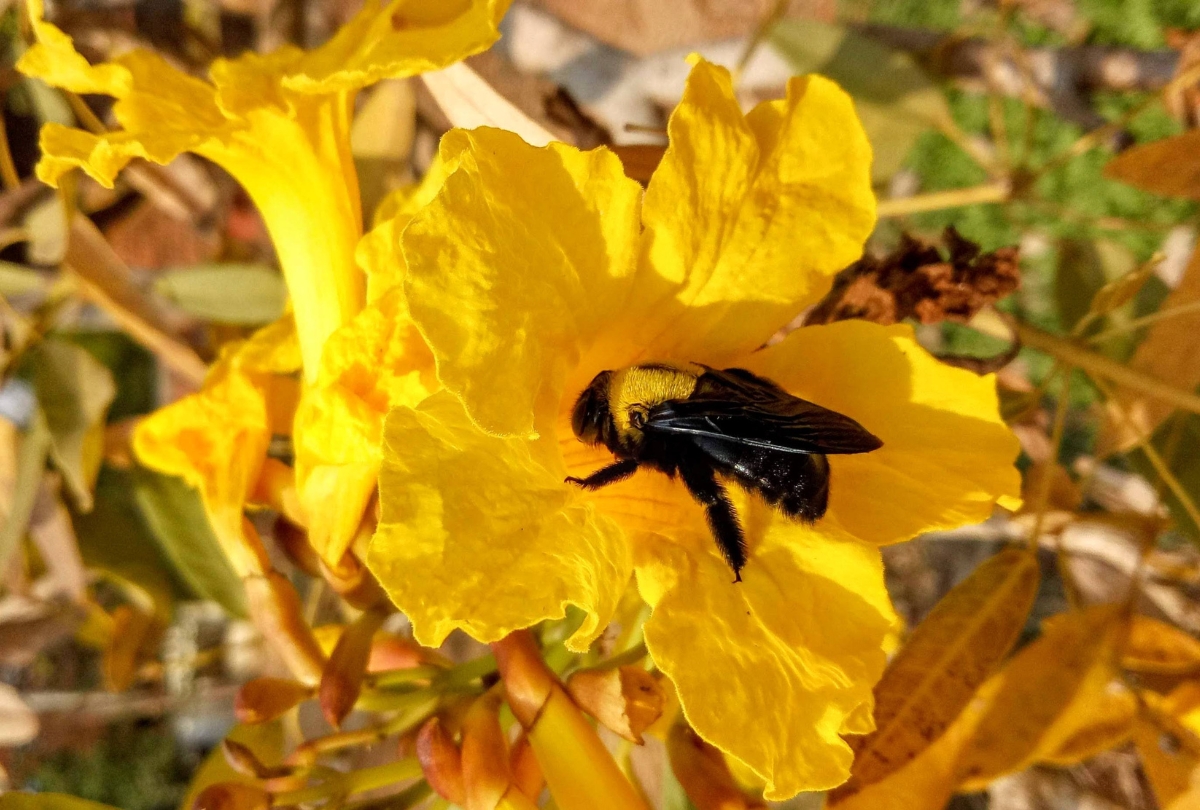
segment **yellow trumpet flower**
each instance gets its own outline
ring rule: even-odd
[[[851,321],[797,329],[767,349],[767,340],[826,292],[835,273],[858,257],[874,223],[869,146],[848,95],[818,75],[793,79],[786,98],[741,113],[727,70],[699,61],[669,124],[670,146],[644,193],[606,149],[583,152],[557,143],[538,149],[501,130],[451,131],[440,144],[447,177],[433,201],[416,214],[400,236],[407,269],[403,287],[412,319],[431,349],[442,390],[386,417],[380,487],[382,516],[366,560],[425,645],[437,645],[456,627],[487,643],[578,606],[587,616],[567,646],[582,651],[604,630],[631,580],[653,611],[643,630],[653,661],[675,684],[684,714],[697,733],[760,776],[772,801],[844,782],[853,756],[839,735],[870,730],[872,688],[883,670],[888,633],[896,620],[884,584],[879,545],[987,518],[997,500],[1018,496],[1017,441],[999,417],[994,380],[941,364],[917,344],[910,328]],[[794,394],[856,419],[884,442],[881,450],[861,455],[833,456],[829,512],[811,527],[786,519],[757,498],[732,492],[751,550],[739,584],[720,555],[700,508],[679,481],[651,471],[590,493],[563,480],[590,474],[613,460],[609,451],[584,445],[572,434],[571,413],[576,397],[600,371],[657,361],[743,367],[775,381]]]
[[[269,388],[282,376],[303,369],[302,415],[295,433],[300,506],[313,544],[331,564],[336,564],[350,543],[375,484],[382,419],[393,398],[410,405],[403,391],[414,379],[380,379],[377,365],[389,356],[406,354],[397,296],[367,306],[368,282],[355,257],[363,232],[358,183],[350,153],[350,123],[356,91],[379,80],[439,69],[490,46],[499,37],[497,26],[510,0],[370,0],[331,40],[310,52],[288,46],[269,54],[215,60],[206,81],[185,74],[151,51],[135,50],[101,65],[89,65],[62,31],[44,19],[43,0],[27,0],[35,42],[19,61],[18,70],[70,91],[114,96],[115,131],[95,133],[51,123],[43,127],[37,175],[52,186],[66,173],[78,167],[107,187],[133,157],[164,164],[189,151],[219,164],[242,184],[263,215],[289,289],[293,316],[267,330],[291,329],[300,349],[294,368],[273,363],[267,373],[240,354],[254,343],[229,349],[202,391],[150,416],[140,428],[136,444],[140,460],[159,470],[181,475],[199,488],[212,521],[233,560],[249,565],[262,554],[242,525],[241,514],[273,432],[293,433],[291,424],[269,425],[265,415],[278,398]],[[363,243],[370,266],[372,245],[388,252],[393,220]],[[378,277],[370,285],[387,287]]]

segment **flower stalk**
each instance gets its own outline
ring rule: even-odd
[[[524,729],[555,801],[562,810],[646,810],[645,803],[619,769],[611,754],[590,724],[543,661],[537,646],[529,632],[522,629],[492,644],[510,706]]]

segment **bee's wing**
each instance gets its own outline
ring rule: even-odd
[[[882,442],[853,419],[808,401],[791,396],[773,383],[740,369],[721,371],[709,369],[698,381],[696,391],[690,399],[668,401],[650,409],[644,431],[709,438],[747,446],[794,453],[850,454],[869,452],[882,446]]]

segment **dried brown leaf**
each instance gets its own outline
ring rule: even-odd
[[[951,227],[946,230],[943,238],[948,248],[945,257],[936,245],[924,243],[906,235],[897,249],[882,258],[866,256],[838,274],[829,293],[806,316],[805,325],[821,324],[853,318],[889,325],[910,317],[927,324],[948,320],[965,323],[983,308],[1017,289],[1020,279],[1017,248],[1007,247],[983,254],[977,245],[963,238]]]
[[[576,703],[608,729],[631,742],[642,743],[642,732],[651,725],[662,715],[666,700],[665,694],[655,677],[644,669],[634,666],[624,666],[609,669],[583,670],[574,673],[566,683],[566,689]]]

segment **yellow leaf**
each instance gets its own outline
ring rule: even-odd
[[[1152,259],[1135,268],[1106,284],[1094,294],[1088,314],[1095,316],[1101,316],[1109,313],[1132,300],[1151,277],[1158,265],[1158,261]]]
[[[1200,327],[1200,311],[1160,319],[1150,327],[1144,340],[1140,343],[1129,364],[1131,368],[1151,375],[1182,390],[1190,391],[1200,384],[1200,343],[1194,339]],[[1140,438],[1150,435],[1161,422],[1175,410],[1173,406],[1129,389],[1118,389],[1115,395],[1105,406],[1106,417],[1098,441],[1098,454],[1122,452],[1136,445]],[[1200,251],[1196,251],[1179,284],[1166,298],[1159,309],[1164,312],[1200,301]]]
[[[1187,674],[1200,670],[1200,640],[1169,624],[1146,616],[1134,616],[1122,660],[1122,667],[1138,672],[1171,675]]]
[[[1053,746],[1055,725],[1065,714],[1093,675],[1093,668],[1108,666],[1124,624],[1120,619],[1120,606],[1100,605],[1058,616],[1045,624],[1043,635],[1016,655],[997,676],[999,684],[974,736],[957,766],[957,779],[966,786],[985,784],[1004,774],[1021,769],[1036,760],[1042,749]]]
[[[1196,772],[1200,762],[1200,740],[1185,726],[1179,723],[1172,715],[1171,708],[1172,698],[1162,699],[1158,695],[1143,692],[1142,697],[1145,709],[1135,728],[1134,742],[1145,772],[1160,806],[1166,810],[1194,810],[1200,807],[1200,775]]]
[[[925,749],[915,758],[882,780],[868,785],[858,792],[847,794],[839,790],[830,795],[828,808],[840,810],[944,810],[955,790],[957,764],[966,746],[973,736],[987,706],[1000,683],[998,677],[992,677],[982,686],[975,697],[937,741]]]
[[[1047,731],[1037,749],[1030,759],[1040,762],[1062,766],[1072,765],[1125,743],[1133,733],[1139,705],[1134,694],[1117,679],[1118,674],[1110,660],[1103,660],[1090,669],[1083,683],[1066,709]]]
[[[1012,549],[993,556],[942,599],[891,663],[875,690],[876,732],[850,742],[856,753],[849,791],[877,782],[911,761],[943,734],[1015,642],[1032,604],[1040,577],[1036,556],[1024,549]]]

